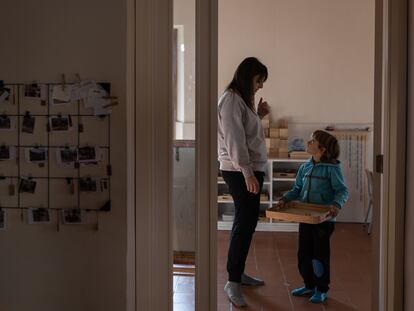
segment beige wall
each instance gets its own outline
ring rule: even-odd
[[[95,311],[124,310],[126,305],[126,250],[125,135],[126,17],[126,5],[124,1],[112,0],[79,0],[67,1],[1,0],[0,5],[1,18],[0,24],[3,34],[0,52],[0,78],[8,82],[30,82],[35,79],[39,82],[58,82],[62,73],[66,73],[68,83],[78,71],[82,77],[111,82],[113,94],[118,95],[120,104],[115,108],[112,119],[112,150],[118,152],[112,152],[113,178],[112,188],[113,211],[100,215],[99,231],[94,231],[91,226],[79,227],[62,227],[60,232],[56,232],[56,226],[31,226],[21,222],[18,214],[11,214],[8,220],[8,230],[0,233],[0,276],[0,310],[15,311],[31,310],[54,311],[58,310]]]
[[[408,105],[407,134],[407,160],[406,183],[406,190],[407,196],[406,200],[405,247],[405,269],[404,273],[405,277],[405,290],[404,294],[405,300],[405,310],[408,311],[413,309],[414,303],[414,223],[414,213],[413,209],[414,205],[414,192],[413,194],[414,184],[413,180],[414,172],[414,100],[414,64],[413,60],[414,44],[414,7],[412,4],[413,1],[409,1],[409,11],[408,15],[409,23],[408,33],[409,47],[407,55],[408,55]]]
[[[259,58],[269,67],[269,78],[259,96],[263,96],[273,107],[272,119],[287,118],[295,122],[330,123],[373,123],[374,11],[374,0],[316,0],[312,1],[304,0],[283,1],[279,0],[219,0],[219,92],[221,93],[231,79],[235,69],[244,57],[255,56]]]

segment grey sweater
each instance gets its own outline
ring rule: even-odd
[[[258,115],[248,108],[241,97],[235,92],[228,90],[220,97],[218,105],[218,159],[220,163],[220,169],[227,171],[241,171],[245,177],[253,176],[255,171],[264,171],[267,161],[267,153],[265,139],[261,121]]]

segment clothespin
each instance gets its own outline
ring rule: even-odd
[[[57,232],[61,231],[60,230],[60,222],[59,211],[61,210],[57,209],[56,212],[56,214],[57,218],[56,216],[57,220]]]
[[[103,108],[108,108],[112,106],[115,106],[119,104],[119,102],[111,102],[111,103],[104,105],[103,104]]]
[[[112,96],[106,95],[108,96],[102,96],[103,99],[118,99],[118,97],[116,96]]]
[[[70,193],[73,194],[75,193],[74,183],[72,182],[72,178],[66,178],[66,181],[70,188]]]
[[[62,74],[62,90],[65,91],[66,87],[66,81],[65,74]]]

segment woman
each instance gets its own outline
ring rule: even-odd
[[[264,171],[267,161],[267,154],[264,134],[261,122],[262,118],[269,113],[269,105],[260,99],[256,112],[254,96],[256,92],[263,87],[263,83],[267,80],[268,74],[267,68],[257,59],[252,56],[243,60],[238,67],[232,80],[219,100],[218,107],[218,158],[222,175],[234,200],[235,210],[235,216],[231,233],[227,264],[227,269],[229,277],[224,289],[231,302],[239,307],[246,306],[241,290],[240,285],[263,285],[264,281],[249,276],[244,273],[245,263],[253,234],[257,224],[260,206],[260,193],[263,185]]]

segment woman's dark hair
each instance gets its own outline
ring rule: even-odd
[[[248,57],[243,60],[239,65],[236,70],[234,76],[232,80],[226,89],[231,90],[238,92],[246,104],[251,110],[255,111],[253,98],[254,98],[253,82],[253,78],[258,75],[263,82],[267,80],[268,76],[268,71],[266,66],[260,62],[257,58],[253,57]]]
[[[320,130],[316,130],[312,135],[314,139],[318,142],[319,148],[324,148],[325,150],[321,157],[321,162],[333,162],[333,163],[337,162],[337,160],[340,154],[340,149],[338,141],[334,136],[325,131]]]

